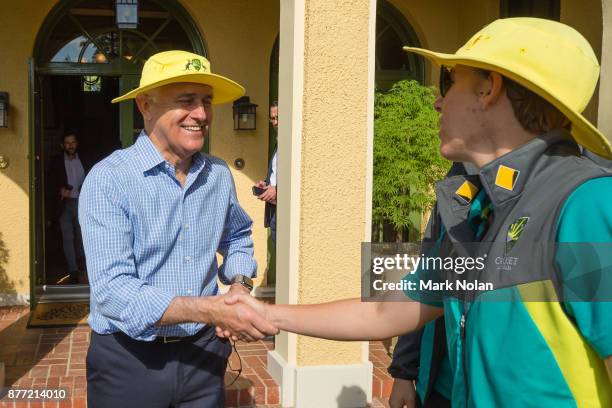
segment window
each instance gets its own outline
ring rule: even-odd
[[[387,90],[396,82],[403,79],[411,78],[423,82],[424,78],[424,66],[422,57],[403,51],[402,46],[420,46],[419,41],[413,29],[398,10],[386,1],[382,0],[378,4],[376,26],[376,43],[375,62],[376,66],[375,81],[377,90]]]
[[[68,7],[49,33],[41,43],[37,53],[39,57],[38,64],[48,63],[111,64],[120,61],[135,63],[142,63],[151,55],[161,51],[175,49],[194,50],[194,45],[190,40],[190,36],[176,16],[163,7],[163,2],[151,0],[140,0],[138,4],[139,24],[137,29],[119,29],[115,23],[114,0],[91,0],[83,2],[74,2],[74,7]]]

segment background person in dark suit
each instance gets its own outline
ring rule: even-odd
[[[273,243],[276,244],[276,221],[277,187],[277,149],[275,148],[272,159],[269,164],[267,175],[265,181],[261,180],[256,183],[256,186],[265,190],[262,194],[257,197],[265,202],[264,226],[271,229],[271,238]],[[276,101],[273,101],[270,107],[270,122],[276,132],[278,128],[278,105]]]
[[[79,283],[79,263],[84,266],[85,260],[80,229],[78,221],[78,199],[81,187],[87,173],[93,164],[85,157],[78,154],[78,140],[75,132],[68,132],[64,135],[61,146],[64,153],[51,158],[50,168],[48,196],[52,219],[59,225],[62,237],[63,250],[70,278],[69,283],[74,284]]]

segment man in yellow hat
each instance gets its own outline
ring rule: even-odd
[[[224,407],[224,376],[231,345],[215,336],[213,326],[219,326],[237,333],[244,340],[255,340],[277,331],[249,307],[229,308],[218,294],[217,278],[230,285],[230,293],[249,294],[256,268],[251,237],[251,220],[238,203],[230,170],[222,160],[200,153],[213,118],[212,105],[231,101],[245,94],[242,86],[210,71],[210,64],[204,57],[184,51],[168,51],[151,56],[144,66],[139,87],[112,102],[135,98],[144,121],[144,129],[133,146],[115,152],[94,167],[84,182],[79,208],[91,290],[91,311],[89,323],[93,331],[87,359],[88,403],[90,407]],[[218,268],[216,252],[223,254],[224,263]]]
[[[450,160],[471,163],[480,169],[477,175],[460,174],[436,183],[437,213],[429,226],[439,238],[422,259],[443,259],[445,263],[422,263],[415,274],[406,276],[402,290],[413,302],[360,302],[358,298],[319,305],[260,305],[245,296],[228,297],[227,302],[242,302],[256,307],[277,328],[308,335],[341,340],[382,339],[417,329],[425,323],[444,314],[447,350],[453,375],[450,391],[453,407],[612,407],[612,178],[612,174],[581,155],[579,145],[605,158],[612,157],[609,141],[581,114],[592,96],[599,76],[599,64],[588,42],[574,29],[558,22],[533,18],[498,19],[476,34],[454,54],[443,54],[416,48],[406,48],[441,65],[440,96],[434,104],[440,114],[440,152]],[[231,335],[231,331],[218,331],[221,336]]]

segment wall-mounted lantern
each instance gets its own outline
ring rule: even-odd
[[[116,24],[119,29],[136,29],[138,26],[138,0],[116,0]]]
[[[7,128],[8,126],[8,121],[9,101],[9,96],[8,92],[0,92],[0,128]]]
[[[256,130],[256,109],[258,105],[251,103],[249,96],[245,96],[240,98],[233,103],[234,130]]]

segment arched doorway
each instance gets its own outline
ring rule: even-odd
[[[42,298],[61,297],[75,292],[75,285],[67,285],[67,273],[57,213],[59,196],[52,182],[54,175],[65,170],[60,161],[51,159],[63,155],[60,146],[66,133],[75,133],[79,140],[79,154],[93,164],[118,148],[129,146],[143,127],[142,121],[132,101],[115,105],[110,104],[111,99],[137,87],[143,63],[151,54],[172,49],[181,49],[207,55],[205,43],[195,24],[177,0],[137,0],[138,25],[134,28],[120,28],[116,22],[115,0],[66,0],[58,3],[48,15],[38,33],[30,66],[31,112],[31,135],[30,139],[32,246],[31,276],[33,305]],[[88,292],[85,275],[81,273],[81,295]],[[79,259],[79,270],[85,267],[83,260]]]
[[[413,79],[423,84],[425,76],[423,58],[417,54],[405,52],[401,47],[406,46],[421,47],[420,42],[414,30],[399,10],[386,0],[380,0],[377,5],[376,36],[375,63],[375,90],[384,92],[390,89],[396,82],[407,79]],[[393,225],[388,219],[382,222],[372,222],[372,241],[392,242],[396,240],[398,234]],[[403,240],[409,240],[407,231],[401,234]],[[375,146],[379,142],[375,135]],[[374,160],[374,166],[378,163]]]
[[[376,90],[388,90],[394,83],[404,79],[415,79],[423,84],[424,78],[424,63],[422,57],[412,53],[406,53],[401,47],[406,46],[421,47],[420,42],[414,30],[402,14],[391,4],[385,0],[380,0],[377,6],[375,63],[375,84]]]
[[[274,42],[270,58],[269,73],[269,107],[273,102],[278,101],[279,67],[279,35],[277,35]],[[274,286],[276,282],[276,248],[271,238],[270,232],[268,228],[267,249],[266,276],[266,282],[269,287]],[[269,122],[268,133],[268,163],[271,161],[277,146],[277,132]]]

